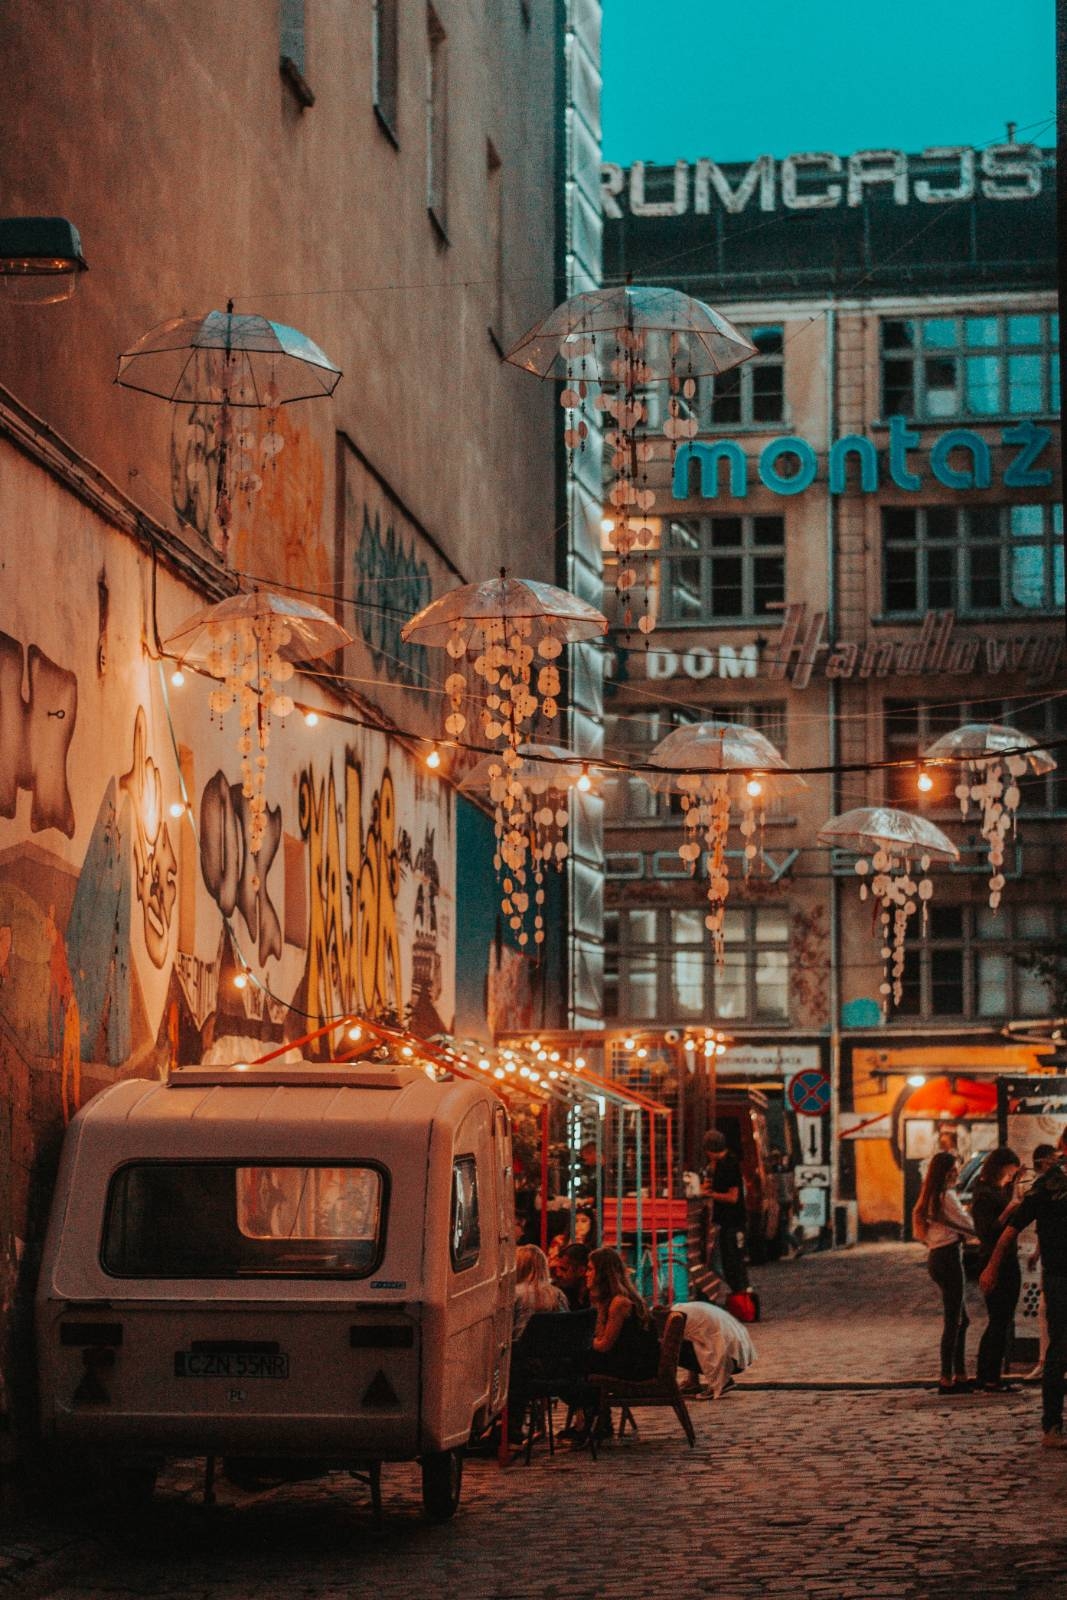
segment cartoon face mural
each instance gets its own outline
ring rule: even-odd
[[[230,918],[238,909],[252,938],[258,941],[258,958],[261,965],[270,957],[281,958],[283,946],[281,922],[266,883],[280,845],[282,828],[280,808],[267,808],[265,829],[257,858],[248,849],[250,807],[240,782],[232,783],[218,770],[205,786],[200,807],[200,860],[205,885],[225,918]]]
[[[28,697],[23,699],[24,647],[15,639],[0,632],[0,817],[15,818],[18,789],[28,790],[32,797],[30,824],[31,833],[55,827],[70,839],[75,831],[75,815],[67,779],[67,757],[76,724],[78,687],[75,674],[57,665],[34,644],[24,653],[28,672]]]
[[[135,719],[131,768],[120,778],[120,788],[129,797],[136,891],[143,915],[146,950],[154,966],[161,969],[165,962],[173,908],[176,895],[177,860],[163,814],[162,783],[159,769],[147,751],[147,727],[143,707],[138,707]]]

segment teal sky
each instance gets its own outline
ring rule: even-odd
[[[912,152],[937,144],[983,145],[1003,139],[1006,121],[1018,123],[1018,139],[1054,144],[1055,79],[1054,0],[940,0],[699,0],[603,0],[603,155],[607,161],[668,163],[708,156],[721,162],[820,149],[845,154],[861,148],[891,147]]]

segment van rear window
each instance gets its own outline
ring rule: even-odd
[[[380,1261],[384,1236],[385,1176],[380,1168],[367,1164],[300,1164],[248,1165],[220,1162],[149,1162],[126,1165],[113,1176],[109,1189],[102,1253],[104,1271],[124,1278],[357,1277],[371,1273]]]

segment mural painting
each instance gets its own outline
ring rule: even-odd
[[[163,813],[162,784],[159,769],[147,751],[146,719],[143,707],[138,707],[135,719],[132,764],[120,780],[120,788],[129,798],[136,891],[143,915],[146,950],[154,966],[161,969],[164,965],[176,893],[177,860]]]
[[[67,779],[67,757],[77,720],[77,679],[73,673],[57,665],[33,643],[24,654],[22,643],[0,632],[0,817],[15,818],[19,789],[31,792],[30,831],[35,833],[55,827],[69,839],[75,830],[75,814]],[[28,696],[23,698],[24,662],[28,678]]]
[[[258,961],[262,966],[270,957],[281,958],[283,943],[281,921],[268,889],[268,878],[282,839],[281,808],[267,808],[265,829],[257,858],[248,849],[250,807],[240,782],[230,783],[221,770],[216,772],[203,789],[200,811],[200,859],[205,886],[227,920],[238,909],[252,939],[257,942]]]
[[[427,531],[418,524],[349,439],[339,435],[335,581],[338,593],[354,597],[356,604],[339,612],[338,619],[355,637],[344,653],[344,669],[360,692],[380,707],[401,728],[434,737],[440,732],[437,698],[431,691],[443,682],[442,652],[404,644],[399,635],[405,621],[436,596],[463,580],[440,554]]]

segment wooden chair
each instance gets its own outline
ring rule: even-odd
[[[695,1447],[695,1433],[685,1401],[678,1387],[677,1374],[679,1356],[685,1333],[686,1313],[672,1310],[667,1316],[662,1329],[659,1366],[655,1377],[649,1380],[635,1381],[591,1372],[589,1381],[599,1389],[599,1419],[610,1418],[610,1407],[615,1404],[621,1408],[619,1430],[620,1438],[627,1423],[637,1432],[632,1408],[643,1406],[670,1406],[674,1411],[684,1431],[690,1447]]]
[[[555,1451],[553,1409],[556,1399],[572,1401],[580,1390],[595,1326],[596,1310],[573,1312],[543,1312],[532,1315],[513,1349],[512,1386],[521,1400],[524,1462],[529,1465],[536,1428],[541,1424],[547,1433],[550,1455]]]

